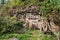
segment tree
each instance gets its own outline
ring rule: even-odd
[[[5,0],[1,0],[1,4],[4,4],[5,2]]]
[[[8,0],[0,0],[0,6],[2,6],[6,3],[7,3]]]

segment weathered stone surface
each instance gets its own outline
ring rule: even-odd
[[[25,22],[25,26],[29,29],[33,29],[31,28],[36,29],[38,28],[40,31],[46,32],[48,27],[47,24],[48,26],[47,21],[44,17],[43,17],[39,15],[26,14]]]

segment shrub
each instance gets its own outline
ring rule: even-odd
[[[52,35],[44,35],[40,34],[39,30],[33,30],[35,31],[30,31],[23,34],[7,34],[0,36],[0,39],[4,40],[4,39],[8,40],[10,38],[17,38],[19,40],[39,40],[37,39],[42,40],[56,40],[56,37]]]
[[[48,18],[52,18],[49,20],[53,19],[55,23],[55,24],[60,26],[60,0],[44,0],[40,5],[40,11],[42,15],[43,16]]]
[[[7,15],[8,16],[1,16],[0,14],[0,33],[2,34],[3,33],[16,32],[19,30],[20,30],[20,29],[22,26],[23,22],[21,21],[17,21],[17,20],[16,16],[11,17]]]
[[[46,16],[50,13],[51,15],[53,10],[55,12],[59,10],[60,10],[60,6],[58,5],[60,5],[60,1],[58,0],[45,0],[39,5],[41,5],[40,8],[40,12],[44,14],[41,14]],[[58,13],[57,12],[57,14],[58,14]]]

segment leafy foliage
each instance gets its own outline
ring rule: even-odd
[[[42,16],[49,17],[51,21],[53,19],[56,24],[60,26],[60,0],[43,0],[45,1],[40,4],[41,6],[40,7],[40,11],[42,15]]]
[[[17,21],[16,16],[11,17],[7,15],[8,16],[4,16],[0,15],[0,34],[11,32],[17,32],[19,29],[20,31],[20,29],[22,26],[23,22],[21,21]]]
[[[41,3],[41,7],[39,8],[41,8],[40,12],[45,14],[50,13],[51,13],[51,12],[56,10],[57,12],[57,9],[58,9],[60,4],[57,4],[60,2],[56,2],[60,0],[45,0],[45,1]],[[57,7],[57,6],[58,6],[58,7]]]
[[[55,36],[53,35],[44,35],[40,34],[39,30],[34,30],[36,31],[29,31],[23,34],[7,34],[0,36],[0,39],[2,40],[6,40],[4,39],[8,40],[10,38],[17,38],[19,40],[39,40],[37,39],[44,40],[56,40]]]
[[[18,22],[17,19],[16,15],[15,15],[11,17],[11,16],[3,14],[6,12],[7,14],[8,10],[10,10],[11,12],[13,12],[13,11],[16,12],[16,11],[19,11],[19,13],[24,11],[23,10],[22,11],[20,7],[22,7],[24,9],[23,7],[25,7],[26,6],[27,7],[27,6],[36,5],[40,7],[40,13],[42,14],[42,16],[46,17],[47,18],[49,17],[50,18],[50,21],[53,17],[55,23],[60,26],[60,0],[43,0],[43,1],[42,0],[40,1],[40,0],[7,0],[7,2],[5,2],[5,0],[3,0],[1,1],[1,4],[3,4],[3,7],[2,8],[0,7],[1,9],[0,10],[2,10],[3,13],[2,13],[3,15],[0,15],[0,34],[3,34],[3,33],[5,34],[5,33],[9,33],[9,32],[12,33],[12,32],[15,33],[15,32],[19,31],[22,26],[23,22],[19,20]],[[12,35],[8,34],[7,35],[2,35],[0,38],[2,38],[1,40],[5,40],[6,39],[7,40],[8,38],[10,38],[10,37],[15,37],[18,38],[19,40],[37,40],[37,36],[34,35],[39,35],[40,33],[38,33],[39,31],[34,32],[33,31],[31,32],[30,30],[29,32],[23,34],[12,34]],[[39,36],[40,40],[55,40],[55,38],[54,38],[55,36],[54,37],[52,35],[49,35],[47,36],[47,35],[45,35],[43,36],[41,35],[41,36]],[[13,13],[11,13],[12,15]],[[5,38],[5,39],[2,39]],[[6,3],[6,4],[5,3]],[[20,10],[19,10],[20,9]],[[21,10],[21,11],[20,10]],[[9,14],[9,13],[8,13]]]

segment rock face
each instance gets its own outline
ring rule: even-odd
[[[31,6],[24,7],[26,6],[22,7],[18,7],[9,9],[7,12],[8,15],[12,16],[16,15],[16,16],[18,20],[22,18],[25,18],[26,14],[31,14],[35,15],[40,14],[39,11],[40,7],[35,5],[31,5]]]
[[[38,30],[45,32],[43,31],[47,32],[45,31],[49,30],[49,26],[47,25],[50,24],[46,21],[48,20],[41,16],[41,15],[39,11],[40,9],[40,7],[35,5],[31,5],[31,6],[24,7],[26,6],[22,7],[18,7],[9,9],[6,13],[11,16],[12,16],[16,15],[17,19],[17,20],[21,20],[25,22],[24,26],[28,28],[29,30],[30,28],[37,29],[35,28],[40,29]]]
[[[25,20],[27,26],[28,23],[28,27],[31,28],[32,28],[32,24],[33,25],[37,26],[38,22],[38,21],[40,17],[39,15],[33,15],[27,14]]]
[[[50,25],[49,29],[56,35],[57,39],[58,40],[60,40],[59,37],[60,39],[59,34],[60,30],[59,32],[59,26],[55,25],[54,22],[50,21]]]
[[[38,29],[42,32],[46,32],[48,27],[47,20],[43,17],[39,15],[35,15],[27,14],[25,20],[25,26],[29,29],[33,29],[31,28],[36,29]]]

